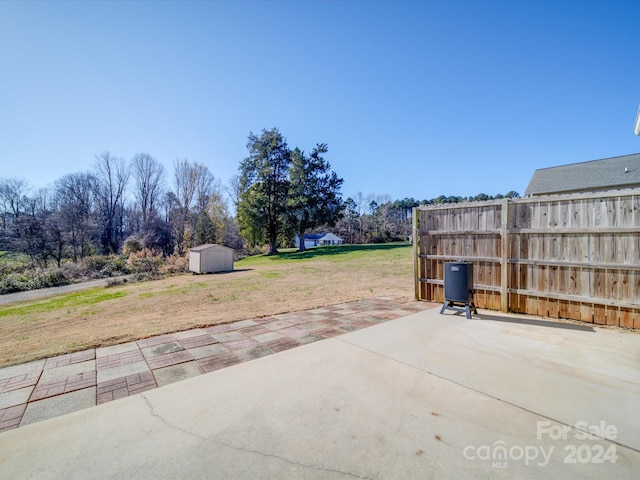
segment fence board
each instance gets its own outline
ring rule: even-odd
[[[416,294],[418,298],[431,301],[443,301],[444,262],[457,260],[473,261],[474,265],[474,285],[476,289],[476,303],[479,307],[554,317],[574,319],[629,328],[640,328],[640,195],[631,191],[611,193],[582,194],[516,199],[417,208],[415,212],[416,264]]]

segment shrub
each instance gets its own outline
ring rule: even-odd
[[[104,274],[109,272],[108,265],[108,257],[95,255],[93,256],[89,256],[82,259],[81,263],[83,267],[83,272],[82,277],[86,279],[93,279],[102,278],[106,275]]]
[[[28,290],[35,289],[46,288],[67,285],[71,283],[64,273],[61,269],[56,269],[52,270],[47,270],[38,272],[28,281]]]
[[[116,255],[109,255],[107,264],[101,271],[105,276],[122,275],[131,273],[131,269],[130,269],[126,258]]]
[[[126,258],[122,256],[114,256],[114,260],[113,261],[116,268],[116,271],[120,273],[125,274],[131,273],[129,267],[127,263],[127,258]]]
[[[122,253],[127,256],[130,256],[130,254],[140,252],[144,247],[144,241],[140,239],[135,237],[131,237],[126,240],[124,244],[122,249]]]
[[[246,257],[258,255],[265,254],[270,250],[268,244],[263,246],[246,246],[239,250],[236,250],[235,257],[236,260]]]
[[[87,278],[87,270],[84,264],[80,262],[66,262],[62,264],[61,269],[64,273],[67,278],[71,280],[83,280]]]
[[[137,273],[133,275],[133,280],[136,282],[142,282],[156,279],[158,276],[157,274],[149,273]]]
[[[18,273],[15,272],[5,276],[0,280],[0,294],[13,293],[23,291],[67,285],[71,282],[65,275],[62,269],[57,269],[45,270],[35,269]]]
[[[29,281],[29,276],[23,273],[12,272],[10,273],[0,280],[0,294],[12,293],[27,290]]]
[[[117,255],[101,256],[95,255],[86,257],[78,262],[65,261],[60,268],[41,268],[31,264],[0,265],[0,294],[10,293],[43,288],[66,285],[75,282],[133,274],[129,280],[115,278],[107,283],[109,287],[129,281],[144,281],[156,278],[164,274],[174,274],[188,272],[188,257],[174,255],[164,258],[160,251],[144,248],[138,251],[132,251],[127,258]]]
[[[115,278],[109,278],[106,282],[106,286],[107,288],[117,286],[124,284],[128,282],[127,278],[117,277]]]
[[[26,267],[22,264],[4,264],[0,266],[0,278],[6,277],[8,275],[12,273],[20,273],[24,271]]]
[[[159,275],[159,268],[163,261],[162,254],[146,248],[138,252],[134,252],[130,254],[127,263],[132,273],[142,273],[155,275]]]
[[[188,258],[185,256],[176,255],[167,256],[164,260],[164,264],[160,268],[160,273],[165,274],[170,274],[183,273],[188,272]]]
[[[110,255],[108,256],[95,256],[85,257],[82,261],[77,264],[66,264],[62,267],[69,271],[72,279],[96,279],[132,273],[125,258],[117,255]]]

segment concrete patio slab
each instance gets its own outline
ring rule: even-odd
[[[248,338],[241,333],[236,331],[231,331],[223,333],[218,333],[211,335],[220,342],[227,342],[234,341],[245,340]]]
[[[22,404],[27,402],[32,392],[33,392],[34,386],[31,386],[5,392],[0,394],[0,409],[4,409],[10,407]]]
[[[45,361],[44,359],[7,367],[0,369],[0,380],[4,380],[22,375],[27,375],[33,373],[40,373],[44,367]]]
[[[491,478],[636,479],[640,466],[638,407],[639,382],[633,370],[640,348],[640,335],[598,328],[559,328],[547,322],[481,312],[480,317],[469,320],[429,310],[370,328],[274,354],[109,403],[0,434],[0,478],[269,478],[322,479]],[[602,362],[617,358],[623,359],[609,370],[612,375],[603,375]]]
[[[198,364],[196,361],[189,362],[154,370],[153,373],[158,387],[163,386],[190,378],[204,373],[203,369]]]
[[[27,425],[67,414],[91,407],[95,405],[96,391],[96,387],[90,387],[88,388],[29,403],[26,409],[21,422],[21,426]]]
[[[195,359],[200,359],[223,353],[229,352],[229,349],[219,343],[214,344],[206,345],[189,349],[189,351]]]
[[[139,348],[136,342],[128,342],[126,343],[104,347],[96,348],[96,358],[108,357],[108,356],[120,354],[138,350]]]
[[[92,372],[96,370],[95,359],[82,362],[46,369],[42,372],[41,381],[45,383],[51,383],[63,380],[72,376],[88,372]]]
[[[173,337],[178,340],[188,339],[204,335],[207,335],[207,332],[203,329],[190,329],[192,330],[187,330],[179,332],[176,332],[172,334]]]
[[[252,335],[252,338],[260,342],[266,342],[283,338],[283,335],[279,333],[274,331],[270,331],[270,332],[256,335]]]
[[[159,356],[177,352],[184,350],[184,348],[176,341],[169,342],[144,348],[141,349],[143,356],[147,359]]]
[[[99,369],[97,372],[97,382],[98,384],[130,375],[141,373],[150,370],[148,365],[144,360],[136,362],[130,363],[115,367],[106,369]]]
[[[618,428],[620,442],[632,448],[640,450],[640,346],[640,334],[617,330],[597,329],[587,326],[532,319],[522,316],[509,316],[487,311],[471,320],[458,315],[435,315],[430,311],[431,315],[418,314],[343,336],[342,340],[392,358],[434,375],[568,425],[585,422],[589,425],[597,425],[603,421]]]
[[[253,320],[242,320],[244,321],[234,322],[234,326],[236,329],[240,329],[257,325],[257,323]]]
[[[236,352],[237,356],[246,361],[252,360],[276,353],[272,349],[265,345],[257,345],[259,346],[250,347]]]

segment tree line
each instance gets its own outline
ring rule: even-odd
[[[413,198],[405,198],[401,200],[393,200],[387,195],[380,195],[372,194],[364,195],[360,191],[354,198],[350,197],[344,201],[341,215],[335,226],[331,231],[349,243],[383,243],[393,241],[406,241],[412,233],[412,209],[421,205],[432,205],[491,200],[505,198],[518,198],[519,194],[513,190],[505,194],[489,195],[482,193],[466,197],[458,196],[441,196],[430,199],[417,200]]]
[[[92,168],[87,171],[67,174],[55,181],[51,187],[32,192],[26,179],[0,178],[0,251],[24,252],[43,266],[53,260],[59,267],[63,259],[79,260],[95,254],[109,254],[146,248],[167,255],[184,255],[191,247],[205,243],[219,243],[238,250],[255,251],[255,247],[268,246],[267,253],[274,254],[280,246],[292,246],[295,235],[300,238],[299,249],[304,250],[304,233],[328,231],[341,237],[348,243],[382,242],[407,239],[411,232],[411,211],[417,205],[492,199],[504,197],[481,194],[471,197],[441,197],[419,201],[412,198],[393,200],[388,196],[358,194],[343,201],[340,189],[343,183],[326,159],[328,145],[319,142],[308,154],[299,148],[290,149],[285,138],[276,127],[258,134],[249,133],[247,144],[248,156],[240,162],[238,173],[225,186],[204,164],[186,159],[175,160],[171,174],[151,154],[139,153],[129,160],[105,152],[96,156]],[[235,216],[229,213],[227,195],[235,208]],[[516,191],[503,196],[518,197]]]
[[[140,153],[127,161],[108,152],[97,155],[92,169],[85,172],[70,173],[56,180],[52,186],[32,193],[27,182],[21,179],[0,179],[0,251],[26,252],[34,261],[46,265],[52,258],[59,266],[64,257],[76,261],[90,255],[118,253],[126,242],[168,254],[182,254],[195,243],[220,242],[238,249],[241,245],[234,220],[230,217],[221,185],[205,165],[185,159],[175,161],[171,188],[167,187],[167,174],[163,165],[149,154]]]

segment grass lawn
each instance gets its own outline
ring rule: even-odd
[[[235,271],[221,274],[199,275],[186,274],[149,282],[88,290],[52,297],[0,306],[0,367],[100,346],[112,345],[155,335],[239,320],[271,315],[375,297],[413,298],[413,271],[412,248],[408,243],[376,245],[350,245],[315,248],[302,253],[286,250],[275,256],[259,256],[243,259],[235,263]]]

